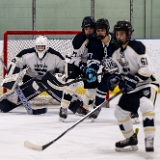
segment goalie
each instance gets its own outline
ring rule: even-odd
[[[60,103],[62,96],[62,91],[56,88],[51,87],[48,82],[49,82],[53,83],[53,79],[55,79],[54,74],[58,72],[63,73],[64,71],[64,66],[65,60],[63,56],[58,52],[48,46],[48,41],[47,37],[43,36],[40,36],[36,38],[35,43],[35,47],[27,49],[22,50],[21,52],[17,54],[15,58],[12,59],[7,70],[8,73],[2,83],[2,86],[8,89],[12,89],[11,91],[6,93],[2,96],[0,98],[0,111],[3,112],[8,112],[22,104],[22,103],[17,93],[14,89],[15,84],[19,81],[20,77],[22,77],[22,84],[20,85],[20,89],[21,89],[25,97],[28,101],[39,95],[41,93],[45,91]],[[21,74],[21,72],[24,68],[27,71],[23,74]],[[78,110],[74,108],[74,113]]]

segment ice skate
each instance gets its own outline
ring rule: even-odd
[[[120,152],[123,151],[121,152],[126,151],[133,151],[138,150],[138,145],[137,147],[138,142],[137,135],[139,130],[140,129],[136,128],[135,132],[130,138],[126,138],[125,140],[120,141],[115,144],[116,148],[115,150]]]
[[[61,106],[59,113],[59,120],[63,122],[65,122],[63,121],[67,118],[68,114],[68,109],[66,108],[62,108]]]
[[[131,113],[130,116],[133,122],[133,124],[137,124],[141,122],[139,120],[138,117],[139,119],[139,114],[137,113]]]
[[[146,152],[154,152],[154,147],[153,146],[154,142],[154,138],[150,137],[146,137],[148,138],[145,138],[145,148]]]
[[[101,110],[101,108],[99,108],[88,117],[90,118],[93,123],[95,120],[98,116]],[[96,108],[95,106],[94,109]]]
[[[83,107],[83,101],[78,109],[77,109],[75,114],[79,116],[84,116],[90,112],[89,110]]]

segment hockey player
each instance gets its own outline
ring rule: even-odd
[[[147,52],[146,48],[141,42],[130,39],[133,31],[131,23],[127,21],[118,21],[114,27],[114,32],[116,40],[117,45],[120,47],[114,52],[112,56],[114,60],[117,64],[119,68],[121,74],[114,74],[109,78],[107,82],[108,86],[111,90],[118,84],[123,94],[122,95],[115,110],[115,116],[118,122],[121,131],[123,135],[126,139],[118,142],[115,145],[117,150],[119,151],[127,149],[124,147],[131,147],[132,150],[137,150],[138,139],[137,138],[138,128],[134,134],[133,128],[133,124],[129,115],[134,110],[140,107],[141,113],[142,111],[144,134],[145,132],[145,148],[146,152],[154,152],[154,147],[155,123],[155,117],[154,106],[156,98],[158,87],[159,85],[156,78],[155,73],[149,58]]]
[[[63,56],[58,52],[48,46],[48,41],[47,37],[43,36],[40,36],[36,38],[35,43],[35,47],[27,49],[22,50],[21,52],[17,54],[15,58],[13,58],[9,64],[8,71],[8,73],[3,82],[2,86],[8,89],[14,89],[9,92],[3,95],[0,99],[0,111],[3,112],[8,112],[20,105],[22,104],[22,103],[13,87],[16,82],[17,84],[17,79],[19,79],[19,73],[22,69],[27,68],[25,74],[23,78],[23,83],[20,87],[20,88],[23,92],[23,93],[27,100],[30,100],[37,96],[41,93],[45,91],[55,99],[60,102],[62,97],[62,91],[59,90],[51,87],[49,84],[49,82],[53,83],[54,74],[58,72],[63,73],[64,73],[64,68],[65,60]],[[76,110],[74,107],[74,112],[76,112]]]
[[[72,48],[70,54],[66,55],[66,74],[67,80],[68,82],[80,76],[80,75],[84,75],[87,60],[88,56],[88,43],[90,39],[94,36],[94,32],[95,22],[94,18],[90,16],[85,16],[82,22],[82,32],[76,35],[73,40],[72,43]],[[65,118],[66,120],[68,113],[68,106],[71,105],[69,106],[83,105],[82,103],[82,99],[78,96],[77,96],[75,92],[78,84],[76,83],[73,84],[65,88],[64,90],[62,99],[61,104],[60,113],[59,111],[60,120],[64,121]],[[87,89],[87,90],[84,96],[89,98],[90,100],[89,104],[90,103],[91,104],[94,98],[94,94],[95,92],[92,86],[97,85],[97,82],[89,83],[86,81],[84,81],[84,88]],[[87,108],[86,110],[82,110],[82,113],[86,114],[88,112]]]
[[[101,18],[96,21],[96,28],[95,26],[96,32],[96,38],[91,40],[89,43],[88,48],[89,58],[87,62],[87,66],[86,75],[88,79],[87,81],[92,83],[97,81],[97,76],[95,75],[101,66],[103,66],[102,72],[108,71],[112,69],[117,68],[117,65],[113,62],[111,57],[113,52],[114,52],[117,47],[114,45],[114,41],[112,36],[111,33],[109,33],[110,26],[108,20],[105,18]],[[93,86],[96,91],[96,95],[94,104],[93,105],[94,108],[104,102],[107,93],[109,89],[107,88],[106,83],[107,79],[110,75],[110,73],[107,73],[103,75],[101,80],[99,84],[98,83],[94,86]],[[95,119],[96,119],[101,109],[99,108],[100,109],[96,111],[89,117]],[[87,103],[84,103],[84,107],[88,105]]]

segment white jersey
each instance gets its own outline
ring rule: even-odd
[[[58,52],[51,48],[49,48],[42,58],[43,59],[39,59],[36,52],[34,48],[30,48],[22,51],[10,62],[9,69],[9,73],[10,75],[16,73],[15,68],[17,67],[21,69],[28,67],[26,74],[27,75],[31,77],[34,77],[40,80],[41,80],[44,75],[48,72],[52,72],[53,73],[57,70],[59,70],[59,72],[64,72],[65,60],[63,56]]]
[[[120,73],[126,74],[129,73],[136,76],[138,78],[139,82],[137,85],[137,88],[133,91],[128,93],[132,93],[146,87],[152,87],[156,90],[158,90],[158,81],[155,74],[155,71],[151,62],[147,54],[146,48],[145,47],[141,42],[137,41],[130,41],[125,49],[120,48],[115,51],[112,56],[114,61],[116,62],[119,68]]]
[[[86,37],[83,33],[79,33],[81,34],[77,34],[74,38],[72,42],[71,51],[70,53],[66,55],[66,62],[72,64],[77,65],[75,66],[79,66],[79,64],[81,61],[85,63],[87,62],[88,54],[88,48],[87,48],[89,40]]]

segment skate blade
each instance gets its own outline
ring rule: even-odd
[[[75,115],[80,117],[84,117],[86,115],[78,113],[76,111]]]
[[[91,122],[95,122],[97,120],[94,118],[90,118]]]
[[[66,121],[65,120],[65,118],[59,117],[59,121],[62,122]]]
[[[123,148],[116,148],[114,149],[118,152],[125,152],[134,151],[138,150],[138,146],[136,145],[132,145],[134,146],[130,146]]]
[[[149,159],[154,159],[154,152],[146,152],[146,157],[144,158]]]

